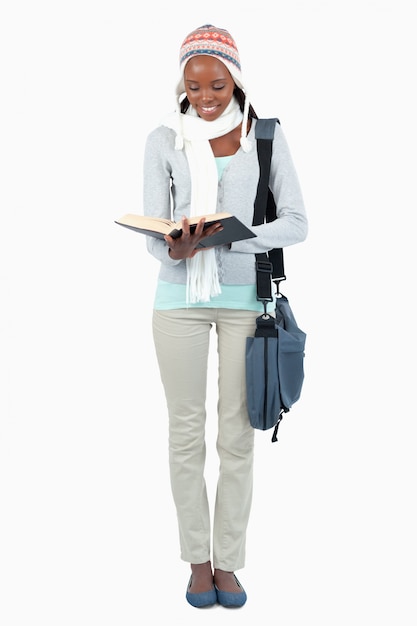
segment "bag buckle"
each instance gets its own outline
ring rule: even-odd
[[[272,275],[273,269],[273,264],[269,261],[256,260],[256,270],[257,272],[268,273]]]
[[[273,272],[273,264],[268,260],[256,259],[257,289],[257,300],[263,302],[265,314],[266,316],[267,304],[269,302],[273,302],[272,292],[271,285],[271,279]]]

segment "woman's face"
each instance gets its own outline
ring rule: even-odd
[[[212,121],[218,118],[226,109],[233,95],[235,84],[230,73],[224,64],[217,58],[205,55],[198,55],[190,59],[187,63],[184,70],[184,80],[187,98],[192,106],[200,117],[207,121]]]

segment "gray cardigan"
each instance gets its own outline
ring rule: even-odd
[[[222,246],[215,249],[220,283],[232,285],[254,284],[256,280],[254,253],[264,252],[273,248],[289,246],[303,241],[307,235],[307,220],[300,186],[288,147],[280,125],[276,125],[271,166],[270,184],[277,206],[277,221],[253,227],[252,223],[255,199],[259,175],[259,170],[254,129],[257,121],[253,119],[248,138],[252,143],[252,150],[246,153],[240,148],[227,165],[219,182],[217,206],[211,213],[226,211],[235,215],[256,233],[255,238],[233,243],[231,247]],[[191,191],[190,174],[185,152],[174,148],[175,132],[161,125],[150,133],[146,142],[144,161],[144,214],[179,221],[183,215],[189,216]],[[159,276],[161,280],[173,283],[186,283],[186,265],[184,260],[178,261],[170,258],[167,244],[162,240],[146,236],[148,251],[161,262]]]

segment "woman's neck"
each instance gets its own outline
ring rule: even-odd
[[[241,123],[237,127],[228,133],[220,137],[210,140],[210,144],[215,157],[230,156],[234,155],[240,147],[241,129]],[[251,120],[248,120],[248,125],[247,132],[249,132],[251,124]]]

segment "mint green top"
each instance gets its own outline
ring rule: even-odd
[[[209,302],[186,303],[186,288],[184,284],[168,283],[158,279],[155,296],[154,307],[157,310],[166,310],[186,308],[222,308],[257,311],[262,312],[264,311],[263,303],[257,300],[256,289],[256,285],[221,285],[221,294],[211,298]],[[267,311],[273,311],[274,307],[273,303],[269,303]]]

